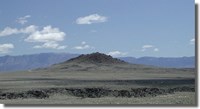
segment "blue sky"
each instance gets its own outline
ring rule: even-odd
[[[1,0],[0,7],[0,55],[17,55],[50,52],[84,53],[101,52],[117,57],[122,56],[127,56],[140,57],[144,56],[167,57],[194,56],[195,52],[194,38],[195,34],[195,25],[194,0]]]

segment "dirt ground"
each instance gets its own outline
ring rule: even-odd
[[[195,89],[195,73],[194,69],[176,69],[158,68],[135,66],[134,67],[128,66],[116,66],[108,67],[110,66],[95,67],[90,67],[88,64],[85,68],[83,65],[78,70],[72,69],[70,66],[70,69],[62,69],[61,66],[55,68],[49,69],[42,69],[30,71],[24,71],[8,73],[0,73],[0,93],[1,97],[9,97],[14,95],[9,93],[20,93],[26,91],[42,89],[57,88],[78,88],[82,89],[87,88],[100,88],[119,91],[124,90],[138,89],[145,88],[150,88],[167,89],[181,87],[189,87]],[[34,98],[35,95],[25,92],[26,95],[32,97],[22,98],[19,97],[14,99],[1,99],[0,103],[9,104],[161,104],[168,105],[166,104],[187,105],[196,105],[196,101],[195,96],[196,95],[195,90],[191,91],[177,91],[173,93],[163,93],[161,89],[162,94],[159,94],[155,96],[151,96],[137,97],[133,96],[129,97],[118,96],[120,97],[112,96],[108,96],[96,97],[92,98],[90,97],[86,97],[74,96],[69,94],[57,93],[52,94],[48,97],[40,98]],[[99,70],[95,70],[96,67]],[[88,70],[88,68],[93,68],[91,69]],[[149,93],[148,91],[144,93]],[[36,91],[36,96],[38,93]]]
[[[20,99],[4,100],[0,100],[1,103],[6,104],[86,104],[84,105],[91,104],[98,104],[96,105],[103,104],[111,104],[115,105],[120,104],[135,104],[139,105],[144,104],[142,105],[155,104],[160,104],[164,105],[168,104],[179,105],[194,105],[196,101],[195,100],[195,93],[193,92],[178,92],[174,94],[162,95],[161,95],[154,97],[150,97],[136,98],[118,97],[119,98],[114,97],[110,97],[94,98],[83,98],[71,96],[63,96],[62,94],[58,94],[54,95],[47,99]]]

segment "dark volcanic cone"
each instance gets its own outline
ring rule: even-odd
[[[135,65],[127,63],[119,59],[115,58],[112,57],[112,56],[97,52],[96,53],[81,55],[75,58],[73,58],[69,60],[62,63],[56,64],[52,66],[48,69],[46,70],[57,71],[62,70],[62,71],[66,70],[64,71],[111,71],[126,70],[130,70],[130,68],[134,67],[134,68],[138,67],[137,68],[141,65]]]
[[[97,63],[104,64],[123,64],[127,63],[119,59],[115,58],[112,57],[112,56],[97,52],[95,53],[83,55],[81,55],[75,58],[69,59],[71,60],[66,61],[66,63],[74,62],[75,63],[94,63],[95,65],[95,63],[99,64]]]

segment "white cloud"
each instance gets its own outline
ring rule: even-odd
[[[89,45],[81,45],[83,46],[78,46],[74,47],[74,48],[79,50],[91,48],[90,47]]]
[[[0,37],[3,36],[8,36],[14,34],[18,34],[19,32],[19,30],[15,28],[6,27],[4,30],[0,31]]]
[[[151,50],[155,51],[156,52],[160,50],[153,45],[143,45],[142,48],[141,52],[142,50],[143,52],[150,49]]]
[[[82,43],[81,41],[81,45],[77,46],[76,46],[73,48],[79,50],[88,49],[93,49],[95,48],[87,44],[86,43],[84,40]]]
[[[27,19],[31,17],[30,15],[26,15],[26,16],[18,18],[16,21],[18,23],[22,24],[22,25],[28,22],[28,20]]]
[[[28,26],[29,27],[19,29],[15,28],[7,27],[3,29],[5,30],[0,31],[0,37],[3,36],[7,36],[16,34],[20,34],[25,33],[23,34],[28,34],[32,33],[36,31],[38,27],[34,25],[32,25]]]
[[[27,34],[30,36],[24,40],[26,41],[29,42],[44,42],[59,41],[63,41],[65,36],[65,33],[61,31],[57,28],[54,28],[49,25],[50,26],[43,27],[43,29],[42,30],[38,30],[38,27],[34,25],[32,25],[28,26],[29,27],[19,29],[7,27],[2,31],[0,31],[0,36],[7,36],[15,34]]]
[[[31,25],[25,28],[20,29],[19,32],[20,33],[28,34],[33,33],[37,31],[38,27],[34,25]]]
[[[58,46],[58,44],[54,42],[46,42],[48,43],[44,43],[43,45],[37,45],[32,48],[51,48],[56,49]]]
[[[57,28],[53,28],[50,26],[45,26],[47,27],[43,27],[43,29],[39,31],[40,30],[35,31],[35,27],[30,28],[32,27],[30,27],[25,30],[32,32],[29,36],[29,37],[25,39],[25,41],[30,42],[40,42],[44,44],[41,45],[37,45],[32,48],[42,48],[57,49],[59,50],[67,48],[65,47],[67,46],[62,46],[58,44],[59,41],[63,41],[65,36],[65,33],[61,31]]]
[[[106,22],[107,21],[107,17],[98,15],[99,14],[94,14],[87,16],[83,17],[79,17],[76,21],[77,24],[88,24],[97,23]]]
[[[23,41],[30,42],[39,42],[44,44],[40,45],[37,45],[32,48],[45,48],[60,49],[64,49],[67,47],[65,46],[61,46],[57,43],[60,41],[63,41],[66,34],[63,32],[58,29],[60,28],[54,28],[51,26],[50,25],[48,26],[43,27],[40,31],[38,27],[34,25],[29,25],[31,26],[28,26],[24,28],[19,29],[7,27],[2,31],[0,31],[0,36],[7,36],[15,34],[26,34],[29,36]]]
[[[127,54],[126,52],[114,51],[112,51],[107,54],[115,57],[116,56],[123,56]]]
[[[29,37],[25,39],[25,41],[30,42],[53,42],[51,41],[55,42],[59,41],[63,41],[65,36],[65,33],[61,31],[57,28],[52,28],[51,26],[47,26],[42,28],[44,29],[40,31],[36,31],[29,35]]]
[[[195,42],[195,38],[194,38],[190,40],[190,44],[192,44],[192,46]]]
[[[0,44],[0,53],[8,53],[10,50],[11,49],[15,48],[14,47],[14,45],[9,43],[7,44]]]
[[[64,49],[67,47],[65,46],[60,46],[58,43],[54,42],[47,42],[42,45],[37,45],[32,48],[44,48],[57,49],[59,50]]]

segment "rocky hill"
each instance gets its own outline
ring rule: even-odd
[[[95,53],[87,54],[83,54],[77,57],[70,59],[67,61],[50,66],[52,67],[45,68],[45,70],[50,71],[58,71],[56,72],[65,71],[104,71],[121,70],[126,70],[131,68],[134,67],[142,66],[143,68],[143,65],[140,65],[130,64],[126,62],[116,58],[113,58],[112,56],[97,52]]]
[[[112,56],[97,52],[96,53],[88,54],[83,54],[77,57],[71,59],[65,62],[66,63],[72,63],[70,62],[79,63],[84,63],[99,64],[125,64],[126,62],[116,58],[113,58]]]

